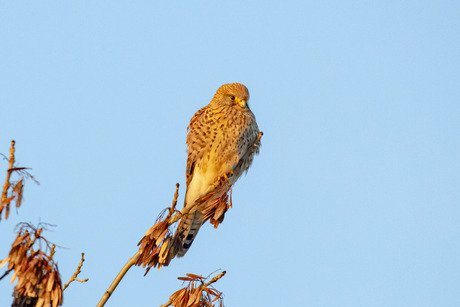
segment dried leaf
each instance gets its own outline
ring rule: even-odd
[[[217,295],[211,302],[212,303],[219,299],[221,295],[221,294]]]
[[[21,206],[23,195],[23,179],[19,180],[13,188],[13,192],[17,195],[16,203],[16,207],[19,208]]]
[[[13,274],[12,278],[11,276],[10,284],[12,284],[16,278],[17,276],[17,272],[16,270]]]
[[[173,299],[175,300],[171,300],[172,304],[173,306],[174,304],[174,306],[179,304],[182,300],[186,292],[186,288],[185,290],[184,288],[176,292],[177,294],[177,296]]]
[[[5,199],[1,204],[2,206],[6,206],[7,207],[10,203],[16,196],[14,195],[10,197]]]
[[[224,202],[220,202],[214,214],[214,219],[218,220],[224,213],[227,208],[227,204]]]
[[[194,278],[186,277],[178,277],[177,279],[184,281],[191,281],[196,280]]]
[[[184,295],[181,301],[182,303],[182,305],[180,305],[186,307],[189,299],[189,291],[185,291]]]
[[[200,289],[192,289],[195,291],[190,291],[190,293],[189,298],[187,302],[187,306],[191,306],[195,303],[198,296],[198,293],[201,293]]]
[[[189,277],[190,277],[197,280],[202,280],[207,278],[201,276],[189,273],[185,274]]]
[[[44,305],[44,298],[39,298],[35,306],[36,307],[43,307]]]
[[[169,245],[171,241],[171,237],[169,235],[163,242],[159,255],[159,257],[158,261],[159,265],[158,269],[160,269],[162,264],[165,263],[168,257],[169,247]]]
[[[48,277],[47,283],[46,286],[46,292],[51,292],[52,288],[53,290],[54,282],[54,274],[50,274]]]
[[[194,303],[197,304],[199,304],[202,296],[202,290],[200,289],[199,288],[196,295],[196,299]]]
[[[168,232],[168,229],[165,229],[163,232],[158,238],[155,243],[158,247],[159,245],[163,240]]]
[[[204,288],[203,290],[210,294],[214,296],[217,296],[218,294],[216,291],[210,288]]]

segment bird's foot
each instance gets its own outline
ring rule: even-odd
[[[223,175],[225,176],[219,176],[218,179],[219,183],[221,181],[229,181],[229,176],[230,178],[233,174],[233,171],[231,170],[226,174]]]

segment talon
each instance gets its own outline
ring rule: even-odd
[[[218,181],[229,181],[229,176],[230,178],[233,174],[233,171],[231,170],[226,174],[225,174],[222,176],[218,176]]]

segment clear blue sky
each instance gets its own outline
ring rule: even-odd
[[[159,306],[182,285],[176,278],[187,273],[208,274],[219,268],[229,271],[215,286],[225,293],[226,306],[460,306],[460,1],[445,1],[133,1],[1,1],[0,6],[0,152],[7,154],[11,139],[17,140],[17,165],[30,166],[41,185],[26,184],[24,205],[0,224],[0,258],[6,257],[14,237],[13,226],[20,221],[47,222],[58,226],[46,236],[62,247],[56,254],[63,281],[68,280],[78,264],[81,251],[87,254],[81,277],[91,279],[87,284],[73,284],[64,293],[64,306],[95,306],[121,267],[137,249],[136,244],[155,220],[158,213],[171,204],[176,182],[182,183],[180,204],[183,200],[186,153],[185,141],[187,124],[194,112],[208,103],[219,86],[229,82],[242,82],[250,89],[252,107],[264,136],[262,148],[247,176],[237,183],[233,191],[234,208],[228,212],[223,223],[216,231],[207,223],[187,255],[159,272],[153,270],[144,278],[142,268],[131,269],[106,306]],[[5,280],[0,283],[0,306],[11,304],[12,286]],[[7,162],[2,161],[1,172],[6,175]]]

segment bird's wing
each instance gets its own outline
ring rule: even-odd
[[[188,186],[193,177],[194,172],[195,168],[197,162],[200,161],[204,154],[207,149],[205,145],[206,141],[202,134],[202,130],[206,123],[206,117],[203,115],[207,112],[207,107],[203,107],[194,114],[187,129],[188,131],[186,142],[187,146],[188,155],[187,159],[186,172],[186,186]]]

